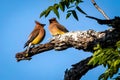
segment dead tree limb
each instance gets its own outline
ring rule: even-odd
[[[90,16],[86,16],[86,17],[96,20],[99,24],[104,25],[108,25],[109,26],[117,29],[120,30],[120,17],[115,17],[114,19],[106,20],[99,19],[95,17]]]
[[[87,73],[89,70],[94,68],[98,66],[99,65],[92,66],[94,65],[88,65],[88,63],[89,61],[92,57],[93,56],[89,57],[71,66],[73,67],[71,68],[68,70],[68,69],[65,71],[64,80],[77,80],[81,79],[82,76],[86,74],[84,73]]]
[[[16,56],[17,61],[26,60],[30,60],[32,56],[37,55],[35,54],[39,54],[45,51],[47,51],[53,49],[54,49],[54,44],[49,42],[49,43],[44,44],[40,44],[39,46],[31,48],[28,54],[27,51],[28,50],[26,50],[22,52],[17,53]],[[27,55],[27,56],[26,57],[26,55]]]
[[[31,48],[28,54],[26,51],[27,50],[18,53],[16,54],[16,58],[18,61],[22,60],[26,60],[26,59],[28,60],[33,56],[37,54],[39,54],[45,51],[52,50],[52,49],[57,50],[63,50],[68,48],[71,47],[75,48],[80,50],[81,49],[85,51],[93,52],[93,47],[97,44],[99,43],[102,47],[107,47],[109,46],[114,47],[114,45],[119,39],[120,41],[120,32],[118,30],[114,29],[110,29],[102,32],[97,32],[93,30],[83,31],[69,32],[65,34],[56,36],[51,39],[51,41],[45,44],[42,44],[36,47]]]

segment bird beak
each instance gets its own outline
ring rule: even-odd
[[[40,24],[44,26],[47,24]]]

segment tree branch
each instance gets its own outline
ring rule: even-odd
[[[44,44],[40,44],[39,46],[31,48],[28,54],[27,51],[28,50],[26,50],[22,52],[17,53],[15,57],[16,57],[17,61],[26,60],[30,60],[32,56],[37,55],[35,54],[39,54],[45,51],[48,51],[54,48],[54,44],[49,42],[49,43]],[[27,55],[29,56],[26,56]]]
[[[102,32],[96,32],[93,30],[83,31],[69,32],[65,34],[56,36],[51,39],[51,41],[45,44],[42,44],[36,47],[31,48],[28,54],[26,50],[18,53],[16,54],[16,58],[19,62],[21,60],[26,60],[26,59],[28,60],[33,56],[37,54],[41,54],[40,53],[54,49],[55,50],[63,50],[68,48],[73,47],[80,50],[81,49],[85,51],[93,52],[93,47],[97,44],[99,43],[102,47],[106,47],[110,46],[113,47],[115,43],[119,40],[120,40],[120,32],[118,30],[114,29],[110,29]],[[29,54],[28,55],[28,56],[25,55]]]
[[[108,20],[110,19],[107,15],[97,4],[94,0],[91,0],[92,3],[99,12]]]
[[[86,73],[90,70],[98,66],[99,65],[92,66],[94,65],[88,65],[89,60],[93,57],[92,56],[90,57],[89,57],[73,65],[72,64],[72,68],[68,70],[68,69],[65,71],[64,80],[80,80],[83,75],[85,75],[85,73]]]
[[[120,30],[120,17],[115,17],[114,19],[106,20],[99,19],[95,17],[90,16],[86,16],[86,17],[96,20],[99,24],[104,25],[102,24],[110,26],[119,30]]]

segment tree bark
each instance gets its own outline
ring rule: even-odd
[[[119,40],[120,40],[120,31],[112,28],[112,29],[107,30],[102,32],[96,32],[93,30],[83,31],[69,32],[65,34],[56,36],[51,39],[51,41],[45,44],[40,44],[39,46],[31,48],[29,52],[30,53],[27,53],[27,50],[20,52],[16,54],[16,58],[18,61],[23,60],[29,59],[29,57],[31,57],[37,54],[39,54],[45,51],[48,51],[53,49],[56,50],[62,50],[72,47],[80,50],[81,49],[85,51],[93,52],[94,51],[93,48],[97,44],[99,43],[102,47],[114,47],[115,43]],[[26,54],[27,54],[29,55],[27,57]]]
[[[82,76],[86,74],[84,73],[86,73],[90,70],[98,66],[99,65],[92,66],[94,65],[88,65],[89,60],[93,57],[92,56],[90,57],[89,57],[71,66],[73,67],[71,68],[68,70],[68,69],[65,71],[64,80],[77,80],[81,79]]]

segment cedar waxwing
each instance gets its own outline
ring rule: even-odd
[[[64,33],[69,32],[63,25],[59,24],[59,22],[55,19],[57,18],[53,18],[49,20],[49,24],[50,23],[49,27],[48,27],[51,34],[53,36],[64,34]]]
[[[31,33],[28,38],[28,41],[25,43],[24,48],[27,46],[28,46],[27,51],[28,53],[29,51],[29,50],[32,44],[33,46],[37,44],[38,44],[44,39],[45,35],[45,31],[43,27],[46,25],[44,24],[42,24],[37,21],[35,21],[36,25],[34,29]]]

